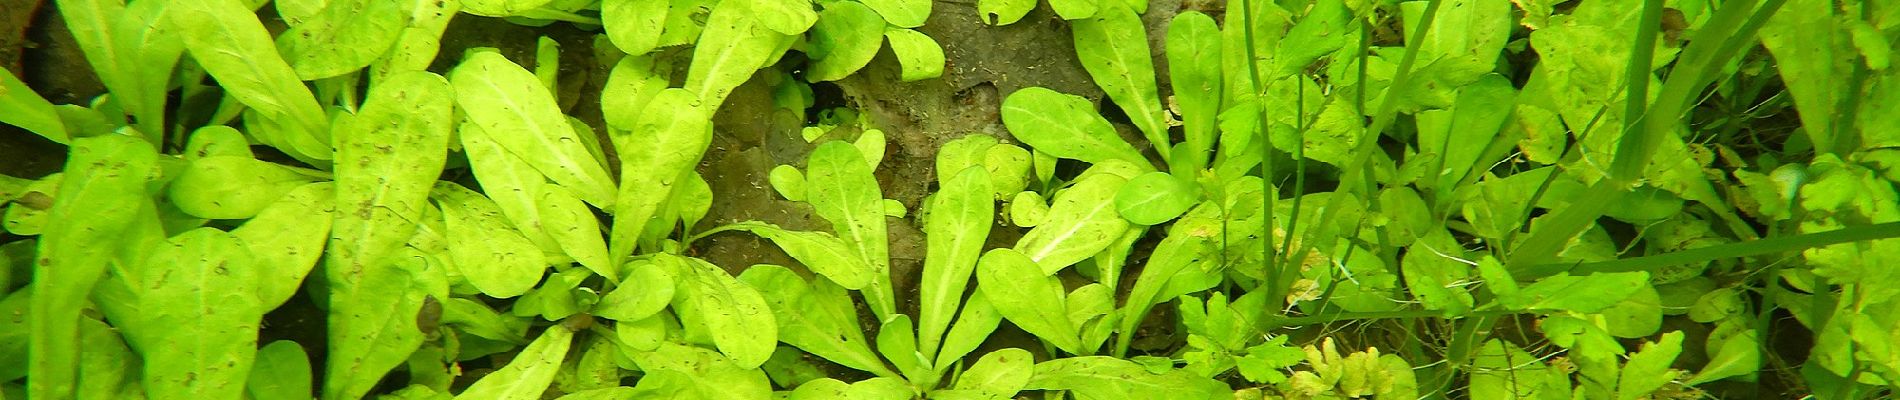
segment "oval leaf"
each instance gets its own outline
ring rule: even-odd
[[[901,69],[901,81],[908,82],[938,77],[942,75],[945,62],[943,50],[937,42],[920,32],[910,29],[888,29],[883,33],[891,46],[893,54],[897,56]]]
[[[871,61],[882,47],[885,24],[875,11],[861,3],[849,1],[830,3],[820,15],[809,36],[810,54],[813,61],[805,76],[809,82],[831,81],[841,79],[861,69]]]
[[[1099,163],[1112,159],[1118,159],[1145,166],[1150,164],[1133,146],[1122,140],[1113,127],[1098,113],[1087,99],[1039,87],[1020,89],[1007,97],[1002,105],[1001,118],[1012,135],[1038,151],[1060,158],[1074,159],[1092,163]]]
[[[1193,182],[1185,181],[1165,172],[1151,172],[1136,177],[1123,185],[1114,198],[1115,207],[1121,216],[1130,222],[1141,225],[1156,225],[1178,217],[1200,201],[1198,188]]]

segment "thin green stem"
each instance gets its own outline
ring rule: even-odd
[[[1284,298],[1284,288],[1277,283],[1282,280],[1284,263],[1273,245],[1274,211],[1278,196],[1272,181],[1275,171],[1271,148],[1269,109],[1266,105],[1266,91],[1262,84],[1265,78],[1262,74],[1258,65],[1261,59],[1257,53],[1254,27],[1260,15],[1253,6],[1251,0],[1240,0],[1242,20],[1242,30],[1249,89],[1259,107],[1260,115],[1257,122],[1259,134],[1257,140],[1262,160],[1263,205],[1264,211],[1262,238],[1265,242],[1263,247],[1265,255],[1268,297],[1273,304],[1273,309],[1278,309],[1280,304],[1275,300]]]

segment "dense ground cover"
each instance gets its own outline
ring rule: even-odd
[[[1887,398],[1900,386],[1900,321],[1900,74],[1891,67],[1900,3],[1810,0],[1640,1],[1462,0],[1389,1],[891,0],[59,0],[48,4],[75,62],[52,74],[44,63],[0,75],[0,121],[14,147],[0,163],[0,398],[63,399],[474,399],[1539,398]],[[69,83],[89,70],[100,90]]]

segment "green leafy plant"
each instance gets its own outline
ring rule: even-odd
[[[921,0],[77,1],[54,2],[107,93],[82,105],[52,104],[12,74],[0,74],[0,120],[67,148],[63,170],[41,177],[0,176],[6,236],[1,239],[0,398],[416,399],[665,398],[747,399],[1264,398],[1680,398],[1799,395],[1844,399],[1890,396],[1900,379],[1900,308],[1891,265],[1900,262],[1900,122],[1885,112],[1900,102],[1890,58],[1900,23],[1891,4],[1769,0],[1674,2],[1435,0],[1401,2],[1236,0],[1155,13],[1148,2],[981,0],[973,5],[983,23],[1067,25],[1077,65],[1101,95],[1029,85],[1000,94],[999,130],[943,139],[933,153],[891,152],[905,133],[853,105],[817,105],[814,84],[850,79],[889,49],[895,79],[911,83],[944,75],[947,52],[919,28],[943,12]],[[761,172],[778,196],[812,212],[814,227],[709,218],[720,191],[702,174],[720,108],[754,80],[783,108],[816,116],[800,130],[802,160]],[[531,49],[474,48],[443,55],[446,28],[463,13],[530,27],[563,24],[595,30],[592,67],[605,72],[598,103],[573,106],[559,42],[542,36]],[[746,234],[766,240],[790,257],[786,265],[718,265],[698,255],[708,237]],[[894,154],[932,154],[928,197],[890,199],[880,178]],[[903,274],[891,229],[907,222],[923,233],[921,266]],[[294,313],[319,322],[320,337],[286,338],[265,323]],[[1757,127],[1759,120],[1791,120],[1792,132]],[[1025,18],[1041,6],[1060,21]]]

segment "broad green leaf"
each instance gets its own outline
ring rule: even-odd
[[[1647,286],[1648,274],[1643,272],[1625,272],[1575,276],[1566,274],[1549,277],[1522,288],[1515,295],[1503,296],[1498,299],[1507,306],[1516,309],[1564,310],[1586,313],[1595,313],[1614,306],[1619,302]]]
[[[1491,74],[1460,90],[1452,109],[1421,112],[1417,114],[1419,130],[1418,147],[1420,152],[1437,155],[1438,172],[1423,179],[1421,188],[1444,188],[1437,191],[1441,200],[1449,198],[1453,188],[1473,170],[1482,170],[1495,160],[1480,159],[1487,146],[1504,126],[1515,105],[1516,91],[1504,76]]]
[[[467,13],[489,17],[506,17],[524,15],[552,2],[554,0],[462,0]]]
[[[587,348],[576,351],[582,354],[575,360],[563,366],[563,371],[555,386],[559,391],[572,392],[621,386],[621,379],[626,375],[617,364],[616,359],[621,358],[617,345],[610,340],[596,338],[587,342]]]
[[[553,181],[574,191],[576,195],[591,204],[604,209],[615,205],[614,183],[604,166],[595,161],[558,106],[552,94],[529,72],[495,52],[478,51],[472,53],[450,73],[456,101],[467,117],[505,150],[525,161]]]
[[[1696,374],[1686,380],[1684,384],[1692,386],[1731,377],[1744,376],[1757,373],[1762,363],[1762,344],[1757,334],[1751,329],[1721,340],[1718,347],[1713,339],[1705,349],[1709,349],[1710,359]]]
[[[431,183],[435,181],[445,162],[451,126],[451,104],[448,98],[449,85],[439,76],[424,72],[396,75],[372,90],[362,109],[338,129],[336,143],[336,213],[326,254],[328,283],[339,289],[359,284],[368,270],[382,264],[382,259],[413,235],[421,218]]]
[[[558,321],[585,311],[599,300],[598,294],[590,289],[579,287],[584,281],[594,276],[592,272],[582,268],[568,268],[549,275],[542,284],[520,297],[510,311],[517,316],[538,316],[547,321]]]
[[[1102,2],[1087,0],[1049,0],[1049,6],[1057,15],[1063,19],[1073,21],[1088,18],[1095,16],[1098,12]]]
[[[805,201],[805,181],[804,174],[796,168],[789,165],[778,165],[769,172],[768,179],[774,190],[787,200],[794,201]]]
[[[1211,227],[1189,224],[1184,221],[1170,227],[1169,232],[1154,249],[1126,298],[1121,313],[1123,317],[1120,332],[1133,332],[1154,305],[1172,298],[1159,296],[1176,275],[1202,262],[1215,252]],[[1207,205],[1190,212],[1190,215],[1218,208],[1210,201]],[[1130,337],[1124,334],[1118,341],[1117,348],[1125,348]]]
[[[848,143],[835,141],[822,144],[813,151],[808,160],[807,181],[807,197],[816,214],[831,222],[835,232],[871,267],[870,282],[862,292],[870,308],[881,318],[895,312],[895,303],[889,277],[888,239],[885,217],[882,211],[882,194],[873,173],[856,148]]]
[[[922,386],[935,386],[936,377],[930,375],[929,370],[932,364],[916,347],[915,335],[916,331],[908,315],[902,314],[893,314],[880,325],[875,345],[879,353],[907,377],[918,382]]]
[[[1344,2],[1321,2],[1315,4],[1301,16],[1293,27],[1286,31],[1285,38],[1278,41],[1280,47],[1274,52],[1261,54],[1273,54],[1275,69],[1262,71],[1269,74],[1266,78],[1270,80],[1298,73],[1320,58],[1330,54],[1344,46],[1348,33],[1356,31],[1346,27],[1351,15]]]
[[[1084,354],[1076,328],[1069,320],[1062,285],[1056,277],[1044,274],[1034,261],[1015,250],[995,249],[986,253],[979,262],[976,273],[980,290],[998,313],[1022,329],[1067,352],[1074,354]]]
[[[1663,320],[1660,295],[1652,285],[1645,282],[1634,284],[1634,292],[1601,313],[1606,325],[1606,331],[1613,336],[1624,338],[1638,338],[1651,336],[1661,329]]]
[[[186,47],[204,70],[218,81],[220,88],[250,108],[258,111],[288,133],[282,142],[265,142],[305,161],[323,161],[332,159],[329,121],[314,97],[287,62],[280,57],[265,28],[252,11],[237,0],[208,0],[177,3],[165,13],[172,26],[178,28]],[[435,99],[435,96],[419,96],[415,99]],[[447,93],[429,93],[443,96]]]
[[[1129,221],[1116,213],[1114,197],[1127,180],[1111,174],[1100,174],[1082,178],[1069,188],[1057,193],[1047,214],[1037,226],[1024,235],[1015,247],[1017,251],[1035,261],[1044,275],[1051,275],[1062,269],[1093,256],[1105,249],[1130,228]]]
[[[984,160],[982,164],[991,176],[991,186],[994,196],[998,198],[1027,189],[1032,156],[1028,150],[1015,145],[1000,145],[991,147],[984,153]]]
[[[334,77],[364,68],[383,55],[396,43],[406,23],[401,3],[397,0],[330,0],[322,11],[293,26],[279,36],[279,51],[302,80],[313,80]]]
[[[524,348],[505,366],[485,376],[455,397],[459,399],[539,400],[553,382],[572,343],[573,333],[564,326],[557,325],[548,328],[533,342]]]
[[[558,253],[563,252],[544,227],[539,204],[539,195],[548,184],[547,179],[531,165],[517,156],[506,151],[480,127],[471,121],[463,120],[457,132],[471,170],[487,196],[496,204],[517,230],[534,242],[546,253]]]
[[[879,14],[892,25],[898,28],[915,28],[924,25],[931,12],[932,2],[925,0],[872,0],[863,3]]]
[[[602,0],[600,4],[601,19],[608,38],[621,51],[635,57],[647,54],[658,47],[662,32],[667,23],[669,2],[665,0]]]
[[[770,383],[761,369],[740,367],[717,352],[697,347],[682,345],[668,342],[663,344],[655,351],[632,356],[641,369],[652,374],[681,374],[685,379],[679,379],[671,385],[687,384],[700,399],[767,400],[772,396]],[[646,389],[644,379],[638,389]],[[667,393],[671,391],[655,389],[659,393]]]
[[[1023,389],[1066,390],[1080,399],[1131,399],[1150,398],[1195,399],[1232,398],[1232,392],[1225,383],[1180,370],[1155,373],[1132,361],[1107,356],[1088,356],[1057,359],[1036,364],[1031,378]]]
[[[718,267],[698,259],[668,256],[684,266],[691,273],[678,277],[680,284],[674,300],[676,304],[682,301],[693,302],[692,309],[700,313],[699,319],[704,321],[716,347],[740,368],[755,368],[769,358],[778,340],[777,327],[773,313],[760,293],[752,287],[742,283]]]
[[[1114,197],[1115,207],[1120,216],[1132,223],[1139,225],[1157,225],[1173,219],[1183,214],[1200,200],[1199,188],[1193,183],[1163,172],[1151,172],[1138,176],[1122,185]]]
[[[1534,355],[1528,353],[1511,344],[1492,338],[1485,343],[1471,361],[1474,370],[1470,376],[1470,395],[1474,398],[1501,399],[1535,399],[1569,395],[1567,388],[1554,388],[1544,384],[1555,371]]]
[[[1833,133],[1848,129],[1835,127],[1835,115],[1849,110],[1838,110],[1843,95],[1856,92],[1850,86],[1853,68],[1852,57],[1856,52],[1852,46],[1851,34],[1835,5],[1827,1],[1804,0],[1788,2],[1759,28],[1761,43],[1774,57],[1779,71],[1786,81],[1787,92],[1799,114],[1805,132],[1819,148],[1834,143]],[[1834,149],[1842,152],[1850,149]]]
[[[1091,18],[1076,20],[1073,25],[1073,38],[1079,60],[1097,84],[1144,134],[1154,148],[1164,157],[1171,156],[1167,117],[1158,94],[1155,70],[1144,26],[1135,11],[1117,2],[1109,1]]]
[[[1447,316],[1460,315],[1469,312],[1475,304],[1471,293],[1458,287],[1456,283],[1468,280],[1473,274],[1472,267],[1464,263],[1465,252],[1448,233],[1441,229],[1429,236],[1416,241],[1408,248],[1399,264],[1407,290],[1427,309],[1444,311]],[[1489,263],[1496,267],[1494,273],[1507,274],[1496,277],[1487,274],[1484,280],[1491,291],[1504,299],[1517,295],[1516,284],[1495,260]]]
[[[616,264],[633,253],[638,238],[648,220],[656,217],[681,177],[698,163],[711,140],[711,123],[706,117],[716,105],[710,105],[690,92],[678,89],[667,89],[658,94],[645,108],[649,111],[642,114],[633,132],[617,132],[613,139],[621,161],[621,170],[635,172],[622,174],[619,189],[626,199],[612,209],[615,217],[611,233],[609,255]]]
[[[977,7],[979,18],[985,23],[998,26],[1009,25],[1021,20],[1025,16],[1038,5],[1036,1],[1026,0],[978,0]]]
[[[537,38],[531,73],[551,93],[558,93],[559,88],[560,56],[560,44],[552,38],[545,36],[541,36]],[[570,124],[576,121],[570,120]],[[601,164],[606,164],[603,160]]]
[[[448,136],[452,128],[447,81],[427,72],[400,73],[372,88],[359,113],[343,122],[336,132],[336,191],[336,210],[331,227],[331,241],[325,251],[325,281],[329,286],[329,349],[323,384],[324,399],[359,398],[422,344],[422,332],[416,331],[416,314],[422,307],[431,273],[444,273],[415,250],[402,251],[428,207],[429,186],[441,172],[448,155]]]
[[[949,141],[938,148],[934,165],[937,172],[936,180],[939,184],[943,184],[958,176],[960,172],[969,167],[983,165],[987,159],[989,150],[1000,143],[996,137],[985,134],[971,134]]]
[[[404,72],[425,71],[436,58],[440,50],[444,32],[454,16],[462,9],[462,2],[458,0],[397,0],[404,2],[403,7],[408,16],[394,43],[384,55],[372,62],[370,75],[372,83],[381,81],[389,76]]]
[[[427,297],[446,296],[446,280],[440,266],[430,264],[426,256],[407,247],[382,258],[382,262],[362,266],[362,271],[353,282],[334,278],[329,280],[328,348],[323,393],[323,400],[360,399],[382,380],[384,375],[405,361],[426,339],[416,321]],[[330,264],[327,268],[342,268],[342,264]],[[341,275],[332,270],[331,276]]]
[[[710,0],[668,0],[667,15],[658,46],[668,46],[693,44],[701,37],[706,26],[706,18],[717,2]]]
[[[1008,217],[1013,224],[1019,227],[1031,228],[1039,225],[1047,215],[1049,206],[1043,198],[1035,191],[1022,191],[1013,196],[1008,204]]]
[[[34,133],[54,142],[64,144],[70,140],[68,133],[53,105],[28,87],[10,72],[0,72],[0,124],[13,125]]]
[[[986,353],[960,375],[954,389],[974,390],[998,398],[1013,398],[1029,381],[1034,370],[1034,357],[1027,351],[1015,348],[1006,348]]]
[[[87,383],[79,388],[76,398],[86,400],[98,400],[146,397],[143,389],[139,384],[140,377],[136,376],[141,366],[139,356],[131,351],[114,328],[101,321],[88,318],[81,320],[80,341],[86,350],[80,357],[79,380]]]
[[[1617,391],[1617,399],[1622,400],[1632,400],[1643,398],[1672,381],[1679,375],[1680,371],[1669,368],[1681,351],[1682,331],[1673,331],[1662,335],[1658,341],[1646,343],[1642,349],[1632,354],[1622,369]]]
[[[675,180],[667,197],[653,218],[647,220],[636,243],[636,247],[661,248],[663,241],[671,240],[674,231],[685,229],[690,231],[701,217],[710,209],[711,196],[710,187],[696,171],[687,169]]]
[[[972,292],[960,311],[956,321],[945,335],[942,347],[938,351],[935,359],[937,371],[942,372],[957,364],[963,357],[973,351],[989,337],[999,325],[1003,317],[986,298],[980,289]]]
[[[897,56],[901,69],[901,81],[908,82],[938,77],[942,75],[945,63],[945,58],[942,48],[937,42],[920,32],[910,29],[899,29],[893,28],[885,30],[884,35],[889,42],[893,54]]]
[[[932,201],[930,218],[924,222],[926,250],[919,292],[919,311],[918,344],[924,355],[934,355],[959,305],[993,224],[994,203],[988,189],[990,185],[988,172],[972,165],[944,182]]]
[[[251,398],[262,400],[284,400],[309,399],[312,392],[312,370],[308,356],[302,346],[296,342],[288,340],[280,340],[272,342],[257,350],[256,360],[250,373],[248,384],[248,392]]]
[[[811,28],[818,18],[817,12],[813,10],[812,0],[744,0],[744,4],[748,7],[754,17],[758,19],[759,23],[776,32],[787,35],[799,35]]]
[[[40,237],[32,274],[34,291],[29,310],[29,360],[27,392],[34,398],[54,399],[69,398],[77,385],[76,376],[80,355],[78,339],[81,314],[89,293],[104,274],[127,230],[152,209],[144,188],[158,161],[155,149],[143,140],[124,135],[106,135],[73,140],[58,191],[48,212],[49,218],[61,223],[48,225]]]
[[[808,358],[809,354],[790,346],[779,346],[770,360],[765,363],[761,367],[777,387],[797,387],[809,382],[822,379],[828,375],[825,371],[821,370],[817,361]]]
[[[610,280],[618,280],[614,265],[609,262],[606,243],[597,216],[577,197],[562,186],[544,186],[538,204],[546,232],[572,257],[585,267]]]
[[[252,217],[290,192],[318,179],[310,174],[281,165],[258,160],[245,156],[214,156],[200,158],[189,163],[168,186],[169,197],[180,210],[197,217],[213,219],[240,219]]]
[[[748,269],[738,278],[759,291],[770,306],[778,323],[779,340],[794,347],[844,366],[874,373],[880,376],[896,376],[872,350],[859,326],[854,303],[841,287],[821,280],[808,284],[806,280],[795,273],[782,267],[769,265],[756,265]]]
[[[646,106],[667,87],[671,64],[664,59],[646,55],[630,55],[620,59],[610,71],[606,82],[601,90],[601,108],[602,116],[609,128],[609,132],[620,131],[630,131],[638,128],[639,121],[645,114]]]
[[[1173,89],[1172,104],[1176,104],[1182,119],[1185,144],[1192,160],[1172,160],[1178,165],[1192,169],[1204,166],[1217,141],[1218,116],[1221,110],[1222,66],[1221,62],[1222,54],[1220,30],[1213,19],[1199,12],[1189,11],[1176,16],[1168,25],[1165,49],[1167,54],[1169,80]]]
[[[1082,286],[1066,295],[1065,305],[1071,325],[1076,327],[1084,349],[1091,353],[1099,349],[1101,345],[1114,330],[1118,316],[1114,314],[1115,294],[1109,285],[1101,283],[1093,283]]]
[[[168,25],[164,15],[172,6],[166,2],[126,4],[122,1],[106,0],[57,1],[68,31],[83,52],[92,70],[111,94],[111,99],[123,112],[109,111],[113,120],[118,121],[120,115],[129,114],[137,118],[136,127],[145,135],[148,142],[156,143],[166,126],[166,103],[169,80],[184,48],[174,28]]]
[[[875,171],[883,160],[887,147],[887,138],[882,130],[871,128],[867,128],[861,132],[856,140],[851,142],[865,160],[871,170]]]
[[[508,225],[495,203],[485,197],[452,183],[439,182],[433,196],[442,211],[449,257],[454,266],[469,283],[486,295],[497,298],[510,298],[525,294],[541,281],[546,266],[541,250],[520,233]]]
[[[1041,152],[1060,158],[1074,159],[1094,163],[1117,159],[1141,165],[1149,165],[1145,157],[1118,135],[1113,127],[1098,113],[1087,99],[1039,87],[1028,87],[1010,94],[1002,104],[1001,117],[1011,134],[1017,139]]]
[[[669,271],[650,262],[639,262],[628,263],[627,271],[628,276],[612,291],[605,295],[592,311],[594,315],[620,321],[632,321],[644,319],[660,312],[673,298],[676,288],[676,279]]]
[[[813,272],[826,277],[846,289],[859,290],[870,285],[872,277],[876,272],[850,245],[838,238],[821,232],[793,231],[783,229],[773,225],[753,222],[743,222],[732,226],[770,240]]]
[[[335,191],[333,184],[325,182],[308,184],[293,190],[232,231],[259,263],[270,267],[261,269],[258,295],[264,309],[273,309],[287,301],[301,288],[305,277],[315,266],[321,255],[333,221]]]
[[[258,267],[242,243],[228,233],[211,228],[200,228],[181,234],[155,250],[143,268],[153,279],[137,289],[142,315],[137,327],[155,330],[140,336],[152,339],[152,345],[141,349],[145,372],[144,385],[149,395],[155,398],[238,398],[244,391],[256,350],[257,331],[265,312],[256,296]]]
[[[707,18],[704,30],[695,46],[684,87],[707,105],[696,118],[706,118],[722,104],[731,91],[746,81],[758,70],[777,57],[781,43],[790,39],[787,35],[772,30],[752,16],[743,1],[718,2]]]
[[[500,341],[512,344],[519,344],[529,342],[525,336],[528,321],[499,313],[479,301],[462,297],[455,297],[441,302],[441,313],[440,324],[454,327],[464,333],[477,337]]]
[[[228,126],[220,125],[210,125],[193,130],[187,139],[186,148],[182,155],[185,160],[192,161],[201,158],[217,156],[239,156],[254,159],[254,155],[249,148],[250,144],[242,132]]]

